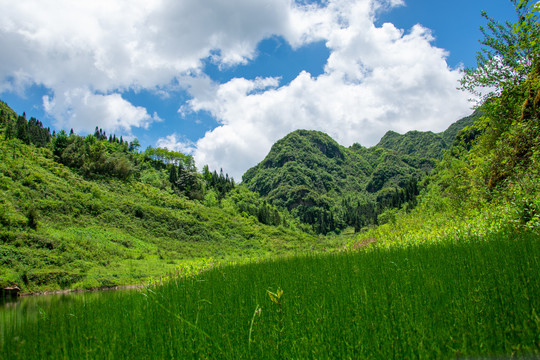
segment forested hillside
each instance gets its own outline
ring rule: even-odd
[[[450,125],[448,129],[441,133],[411,131],[403,135],[392,131],[386,133],[376,146],[395,151],[401,154],[422,158],[441,159],[445,151],[455,144],[456,137],[461,130],[474,124],[475,121],[479,119],[482,113],[479,109],[471,115],[461,119]]]
[[[528,1],[514,1],[519,20],[515,23],[500,23],[486,14],[487,26],[482,29],[484,35],[482,51],[477,56],[478,68],[466,69],[462,82],[463,90],[469,91],[479,98],[478,106],[481,111],[473,123],[460,131],[452,130],[457,133],[456,140],[424,183],[425,187],[417,207],[408,214],[399,212],[390,225],[368,230],[365,236],[385,238],[399,244],[434,242],[448,234],[459,239],[475,236],[481,238],[492,233],[503,233],[509,229],[532,233],[538,236],[540,229],[540,51],[537,40],[540,36],[540,3],[532,4]]]
[[[332,231],[338,232],[351,225],[357,231],[364,226],[387,221],[388,216],[382,215],[386,210],[404,207],[412,207],[419,192],[419,183],[436,165],[443,155],[444,151],[452,146],[458,132],[473,123],[480,116],[478,111],[471,116],[458,121],[442,133],[412,131],[402,135],[392,131],[388,132],[377,145],[371,148],[366,148],[358,144],[345,148],[323,133],[315,131],[299,130],[292,133],[277,142],[263,161],[247,171],[243,177],[243,182],[249,189],[258,193],[273,204],[287,209],[301,221],[311,225],[314,231],[325,234]]]
[[[139,153],[137,141],[128,142],[97,129],[94,134],[82,137],[72,132],[51,133],[38,120],[15,114],[5,103],[0,104],[0,287],[16,284],[25,290],[79,288],[87,288],[137,283],[175,271],[197,261],[213,261],[257,258],[335,246],[332,239],[316,239],[303,231],[290,215],[265,202],[256,194],[236,185],[228,175],[204,168],[201,173],[197,172],[190,156],[158,148],[149,148]]]

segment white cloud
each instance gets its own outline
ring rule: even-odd
[[[16,1],[0,0],[0,83],[0,91],[23,91],[29,85],[38,84],[50,89],[53,95],[48,100],[54,103],[54,108],[45,103],[60,123],[87,129],[81,122],[86,117],[77,114],[88,103],[105,111],[112,110],[101,125],[109,131],[119,127],[148,125],[148,117],[132,106],[119,106],[119,95],[126,89],[142,89],[161,90],[179,78],[200,73],[203,59],[210,57],[221,67],[244,63],[254,57],[257,44],[265,37],[290,32],[293,11],[296,7],[290,0],[181,0],[30,0]],[[117,114],[118,109],[127,110],[126,114]],[[81,107],[69,107],[75,102]],[[117,106],[110,106],[113,98]]]
[[[379,27],[374,26],[374,14],[381,4],[370,1],[334,0],[318,16],[332,22],[319,26],[326,29],[327,45],[331,51],[324,73],[316,78],[303,71],[290,84],[280,87],[273,86],[261,92],[250,93],[250,88],[256,88],[261,80],[234,79],[224,85],[205,82],[206,88],[192,91],[194,98],[190,103],[191,109],[209,111],[222,125],[198,140],[195,157],[199,166],[208,164],[213,168],[221,166],[238,179],[243,172],[263,159],[274,142],[294,130],[304,128],[324,131],[346,147],[357,141],[365,146],[375,145],[388,129],[404,132],[411,130],[442,131],[453,122],[470,113],[469,97],[456,89],[461,76],[460,69],[450,69],[446,62],[447,52],[432,45],[433,38],[429,30],[419,25],[406,32],[386,23]],[[385,6],[400,5],[401,1],[393,1]]]
[[[178,135],[176,132],[172,134],[167,136],[163,138],[158,139],[156,146],[161,148],[165,148],[169,150],[174,151],[180,152],[186,154],[192,154],[195,150],[195,144],[188,139]]]
[[[404,4],[403,0],[326,0],[320,4],[302,5],[292,0],[26,0],[16,1],[0,0],[0,91],[22,91],[31,84],[43,85],[50,90],[51,96],[44,97],[43,105],[59,127],[91,132],[97,125],[109,132],[130,132],[133,127],[147,128],[160,118],[122,98],[121,93],[128,89],[150,89],[167,96],[166,91],[175,84],[188,89],[194,99],[179,108],[180,114],[187,117],[191,112],[208,111],[220,124],[196,143],[195,157],[199,166],[208,164],[213,168],[222,168],[239,180],[243,171],[261,161],[276,140],[298,128],[323,130],[346,146],[358,141],[364,145],[374,145],[389,128],[402,132],[413,129],[441,131],[452,122],[469,112],[467,96],[456,90],[460,70],[449,68],[445,60],[446,52],[433,46],[431,31],[419,25],[402,31],[391,24],[374,25],[376,13]],[[303,71],[289,84],[280,87],[280,78],[234,79],[224,84],[215,84],[202,71],[202,60],[210,58],[221,68],[245,63],[257,57],[256,46],[262,39],[274,35],[281,36],[295,48],[314,41],[325,41],[331,53],[323,74],[315,78]],[[191,151],[193,146],[174,133],[158,142],[164,146]]]
[[[87,90],[81,89],[74,89],[69,91],[64,92],[63,95],[55,98],[43,97],[44,110],[48,113],[54,115],[56,127],[64,129],[72,128],[77,132],[90,132],[94,130],[96,126],[113,133],[118,132],[125,134],[131,134],[131,127],[138,127],[147,128],[153,122],[162,121],[157,114],[149,115],[146,109],[142,107],[137,107],[125,100],[118,94],[105,95],[95,94]]]

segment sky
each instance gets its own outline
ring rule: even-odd
[[[479,27],[486,23],[480,14],[483,9],[496,19],[515,21],[513,8],[509,0],[103,0],[0,0],[0,97],[17,112],[36,117],[53,130],[72,129],[82,135],[93,133],[96,126],[129,140],[137,138],[142,146],[164,147],[193,155],[199,169],[206,164],[212,169],[222,169],[239,181],[246,170],[263,160],[273,143],[296,129],[320,130],[327,133],[345,147],[357,143],[367,147],[375,145],[388,130],[404,133],[411,130],[440,132],[459,119],[472,113],[470,95],[457,89],[464,67],[474,67],[482,36]]]

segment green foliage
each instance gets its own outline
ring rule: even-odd
[[[446,143],[442,134],[437,134],[430,132],[411,131],[404,135],[401,135],[392,131],[388,131],[383,137],[377,145],[379,147],[396,151],[400,154],[416,156],[417,157],[429,159],[434,158],[440,158],[444,150],[448,148],[449,144]]]
[[[507,23],[503,26],[484,14],[488,21],[488,31],[484,30],[484,48],[478,58],[478,69],[467,71],[462,81],[465,89],[472,90],[477,87],[488,86],[496,88],[496,92],[486,97],[481,107],[481,117],[476,120],[474,124],[462,130],[459,134],[453,148],[447,153],[430,180],[431,192],[439,194],[449,200],[452,207],[464,209],[471,208],[484,209],[493,206],[505,206],[520,213],[521,223],[527,223],[535,218],[535,207],[539,194],[539,190],[528,185],[540,179],[538,175],[540,152],[540,64],[538,60],[538,4],[531,6],[529,1],[514,1],[519,18],[515,24]],[[531,192],[526,196],[519,188],[528,188]]]
[[[210,171],[207,165],[204,165],[202,173],[202,178],[206,184],[207,188],[212,189],[219,194],[219,199],[221,199],[236,186],[233,178],[229,178],[229,175],[223,173],[223,169],[220,169],[220,173],[218,176],[217,171],[211,172]]]
[[[447,150],[455,144],[459,139],[461,133],[468,131],[465,129],[470,129],[478,119],[484,114],[480,109],[476,109],[473,114],[467,117],[461,119],[449,126],[448,129],[441,133],[445,144],[447,145]],[[442,157],[441,153],[438,158]]]
[[[97,140],[92,134],[84,139],[76,135],[71,135],[67,140],[67,145],[61,153],[60,158],[61,162],[66,165],[79,170],[85,176],[89,178],[93,178],[102,176],[113,177],[124,180],[128,178],[133,172],[133,165],[126,150],[122,145],[116,144],[111,144],[103,140]],[[65,135],[61,133],[59,137],[63,143],[66,139]]]
[[[338,249],[346,239],[317,239],[301,231],[294,220],[243,187],[236,187],[228,175],[211,173],[208,181],[198,174],[189,158],[159,150],[163,159],[154,159],[144,153],[130,153],[128,144],[112,137],[108,140],[100,130],[100,141],[94,134],[83,137],[61,131],[53,136],[47,148],[24,144],[20,139],[0,140],[0,272],[2,279],[18,285],[26,291],[100,287],[139,283],[161,275],[185,263],[211,257],[220,259],[263,258],[307,250]],[[195,180],[189,194],[200,191],[200,203],[178,195],[188,195],[187,187],[171,189],[169,174],[172,168],[186,165],[190,163],[189,174]]]
[[[54,137],[53,144],[53,153],[57,158],[61,158],[62,155],[65,149],[67,148],[68,144],[68,139],[67,135],[64,130],[62,130]]]
[[[190,170],[194,169],[194,161],[192,156],[183,154],[179,152],[173,151],[163,148],[158,148],[148,147],[143,154],[155,160],[161,161],[163,163],[168,164],[172,164],[176,166],[182,165],[186,168]]]
[[[219,203],[217,194],[216,193],[214,190],[211,190],[207,192],[204,198],[204,202],[205,206],[210,207],[214,207],[218,206]]]
[[[16,133],[16,137],[22,141],[26,144],[30,144],[30,139],[28,129],[28,123],[25,117],[23,116],[19,116],[16,122],[15,128]]]
[[[267,203],[267,202],[259,197],[259,195],[240,185],[229,193],[226,199],[232,202],[234,211],[240,214],[244,217],[257,219],[262,224],[277,226],[282,225],[288,226],[294,221],[287,212],[280,211],[277,207]]]
[[[465,74],[461,82],[463,89],[477,95],[482,95],[476,89],[481,88],[493,89],[483,96],[483,100],[495,97],[507,90],[511,89],[527,80],[530,75],[539,64],[540,48],[538,41],[540,37],[540,5],[530,0],[511,0],[515,7],[518,22],[512,23],[507,21],[503,24],[492,18],[485,11],[481,14],[487,21],[486,27],[481,27],[484,38],[481,42],[483,46],[481,50],[477,55],[477,67],[465,69]]]

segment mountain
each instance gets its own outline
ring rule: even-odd
[[[362,226],[378,222],[378,216],[388,208],[399,207],[409,203],[411,207],[418,192],[417,182],[430,173],[445,150],[451,146],[457,133],[462,129],[472,124],[480,114],[476,113],[455,123],[442,133],[412,131],[403,135],[389,131],[376,146],[368,149],[356,143],[348,148],[340,145],[328,135],[318,131],[296,130],[275,143],[263,161],[246,172],[243,177],[243,183],[251,190],[257,192],[271,203],[277,206],[286,208],[302,222],[312,225],[316,232],[325,233],[342,229],[348,226],[354,226],[357,230]]]
[[[399,153],[422,158],[429,158],[440,159],[445,151],[452,146],[457,135],[461,130],[472,125],[483,113],[478,110],[471,115],[461,119],[449,126],[448,129],[441,133],[414,131],[410,131],[403,135],[392,131],[387,132],[376,146],[395,151]]]

